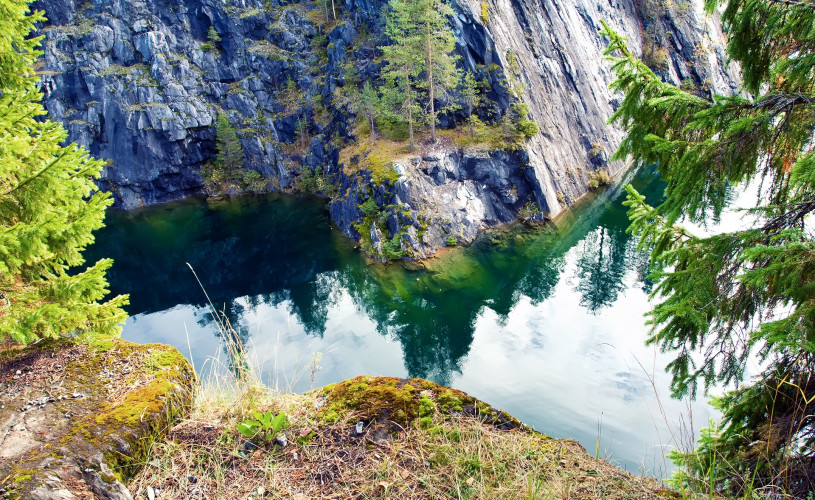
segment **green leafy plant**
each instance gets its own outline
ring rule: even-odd
[[[259,410],[253,410],[254,419],[246,419],[239,423],[236,428],[241,434],[250,440],[258,444],[270,444],[279,434],[289,426],[289,420],[285,412],[281,412],[276,415],[269,411],[261,413]]]
[[[402,258],[404,255],[404,251],[401,247],[401,236],[398,234],[391,239],[386,241],[383,246],[383,256],[389,260],[396,260]]]

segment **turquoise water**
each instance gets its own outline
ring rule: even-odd
[[[324,200],[308,197],[271,195],[210,202],[195,200],[126,213],[112,212],[87,257],[111,256],[116,260],[109,276],[113,293],[131,293],[130,316],[122,335],[131,341],[172,343],[191,358],[200,373],[222,372],[227,361],[207,301],[187,263],[194,268],[215,308],[225,312],[247,346],[248,356],[268,385],[284,390],[302,391],[362,374],[421,377],[458,388],[505,410],[546,434],[577,439],[589,450],[633,472],[663,475],[670,469],[663,454],[675,446],[687,446],[694,427],[697,431],[714,414],[705,403],[673,401],[668,396],[669,379],[662,369],[670,359],[643,344],[648,332],[643,315],[649,311],[646,256],[636,251],[634,240],[627,233],[623,191],[616,187],[586,201],[552,225],[535,229],[517,226],[483,235],[472,246],[451,249],[421,264],[381,264],[368,262],[330,222]],[[643,170],[629,181],[656,202],[663,187],[653,170]]]

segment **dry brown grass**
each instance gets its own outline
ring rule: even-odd
[[[362,434],[356,434],[357,413],[350,409],[330,424],[320,417],[320,409],[326,405],[324,390],[305,395],[277,395],[258,386],[246,388],[221,386],[201,392],[191,417],[175,427],[166,441],[154,444],[150,461],[128,486],[137,498],[147,498],[147,488],[160,489],[160,498],[351,498],[588,499],[656,499],[667,495],[654,480],[635,477],[590,456],[576,442],[554,439],[522,428],[504,432],[474,416],[438,412],[420,428],[418,419],[405,427],[382,418],[366,423]],[[256,448],[247,444],[234,427],[255,408],[288,414],[291,424],[287,446],[272,445]]]
[[[377,184],[381,184],[386,178],[395,181],[399,175],[393,170],[392,162],[409,156],[407,143],[403,141],[394,141],[380,136],[375,141],[365,129],[361,126],[355,130],[355,135],[359,139],[341,149],[339,156],[339,162],[348,176],[362,170],[369,170],[373,181]]]

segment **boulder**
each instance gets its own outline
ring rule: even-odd
[[[132,499],[124,483],[144,462],[150,442],[161,438],[174,421],[189,411],[197,381],[194,372],[185,358],[174,347],[157,344],[140,345],[116,339],[91,343],[74,343],[64,340],[43,342],[24,348],[6,346],[0,353],[0,420],[5,434],[0,439],[0,497],[23,498],[87,498]]]

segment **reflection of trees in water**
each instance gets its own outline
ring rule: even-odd
[[[116,259],[111,280],[113,291],[131,291],[133,313],[165,310],[182,303],[204,306],[205,298],[184,262],[192,263],[216,306],[233,327],[235,336],[244,346],[258,325],[250,325],[251,311],[264,304],[276,307],[283,303],[310,336],[323,337],[329,313],[346,290],[358,310],[373,319],[380,334],[393,336],[402,346],[407,373],[449,385],[473,343],[474,325],[485,306],[493,309],[504,322],[522,296],[528,296],[534,304],[546,300],[559,282],[569,250],[578,252],[576,284],[582,296],[581,304],[593,312],[614,301],[623,288],[624,275],[634,267],[642,275],[648,260],[632,249],[620,196],[612,201],[605,199],[576,211],[575,221],[559,229],[552,227],[530,231],[518,227],[481,238],[469,248],[458,249],[428,263],[428,269],[409,270],[399,265],[368,265],[346,240],[335,241],[321,203],[300,199],[248,200],[216,210],[206,205],[186,207],[167,221],[126,216],[97,237],[110,249],[96,252],[95,257],[112,256]],[[207,327],[214,322],[208,314],[200,321]]]
[[[610,304],[616,300],[618,295],[625,287],[624,279],[628,271],[629,237],[625,232],[620,233],[611,231],[607,227],[600,226],[594,231],[587,234],[580,243],[577,249],[578,255],[576,277],[577,281],[576,289],[581,295],[580,305],[585,307],[592,313],[597,313],[601,308]]]
[[[309,198],[272,196],[237,198],[226,202],[211,204],[189,200],[170,209],[164,207],[132,213],[110,213],[107,226],[96,235],[98,243],[86,253],[92,262],[106,256],[114,257],[114,265],[109,274],[112,293],[131,293],[131,303],[128,311],[131,315],[166,310],[180,304],[205,305],[206,298],[186,264],[192,265],[216,307],[237,297],[274,295],[281,292],[291,292],[299,306],[310,297],[320,299],[320,289],[308,289],[318,275],[338,268],[336,249],[324,243],[332,238],[323,201]],[[301,312],[311,308],[300,307]]]
[[[301,323],[307,333],[321,338],[325,332],[329,309],[334,306],[339,298],[339,292],[338,281],[335,272],[317,274],[312,281],[297,283],[289,289],[287,295],[290,302],[290,311]]]
[[[322,337],[325,331],[329,309],[335,304],[339,296],[339,290],[335,273],[324,273],[317,276],[311,281],[293,286],[289,289],[281,290],[270,293],[238,298],[215,304],[217,310],[214,315],[207,305],[207,314],[199,316],[198,325],[211,328],[215,336],[223,341],[221,345],[230,363],[230,370],[237,375],[245,361],[245,355],[254,329],[259,329],[262,325],[250,325],[249,317],[262,305],[275,307],[285,303],[289,313],[297,319],[307,334]]]
[[[429,379],[449,386],[452,374],[460,371],[460,361],[467,352],[472,341],[472,324],[477,312],[468,300],[455,301],[458,307],[451,307],[450,294],[456,295],[458,291],[452,290],[445,294],[433,293],[427,273],[421,272],[410,272],[398,266],[378,267],[376,269],[360,267],[351,272],[342,274],[342,284],[348,291],[358,309],[373,320],[379,333],[392,336],[401,343],[406,368],[409,376]]]
[[[624,197],[621,192],[613,202],[597,203],[603,209],[595,211],[595,218],[588,224],[582,220],[583,231],[578,231],[581,239],[577,244],[575,250],[577,254],[575,290],[581,294],[580,304],[594,314],[617,300],[618,296],[626,287],[624,280],[628,273],[634,272],[641,283],[644,291],[649,291],[651,284],[646,279],[649,261],[647,255],[636,250],[636,242],[627,231],[628,221],[624,208],[621,203]],[[661,184],[652,169],[643,169],[640,175],[634,179],[635,183],[651,200],[658,201]]]

